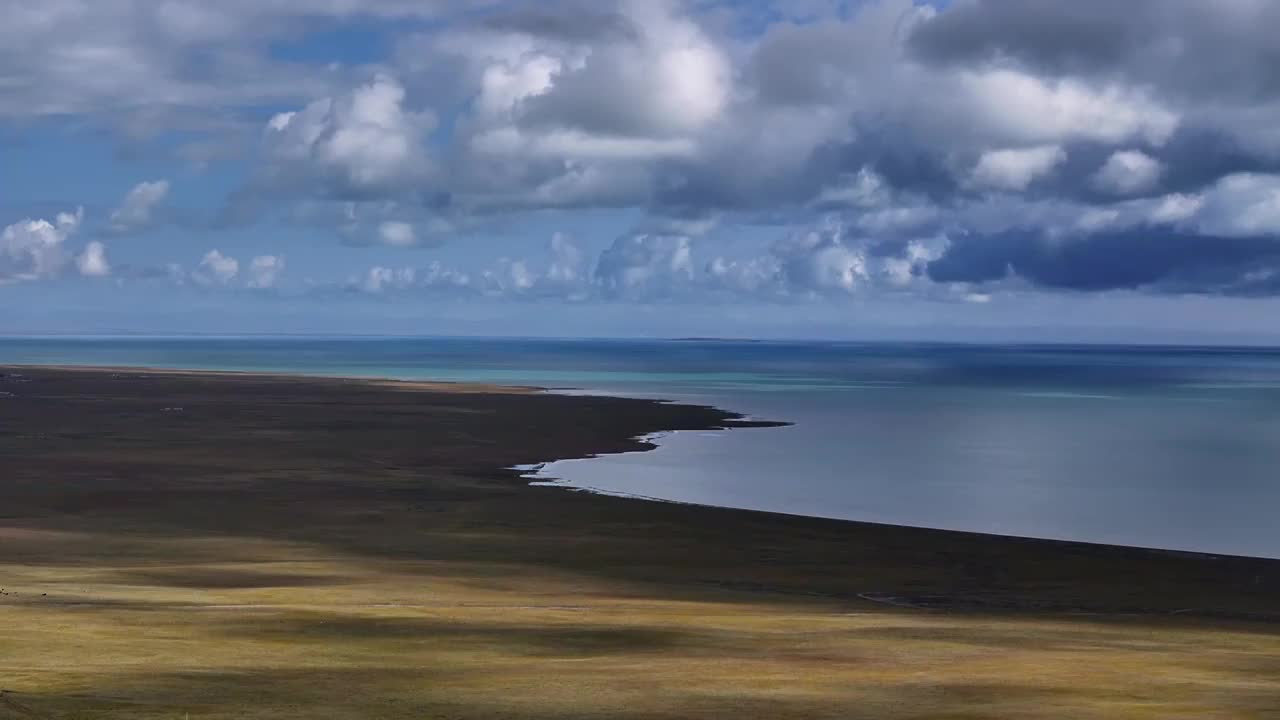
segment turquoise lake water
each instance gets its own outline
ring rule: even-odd
[[[74,338],[0,339],[0,363],[84,364],[249,370],[529,384],[576,392],[600,392],[711,404],[757,417],[793,422],[792,427],[667,434],[656,451],[550,464],[540,474],[569,486],[670,500],[899,524],[1280,558],[1280,351],[1274,349],[1065,346],[998,346],[775,342],[430,338],[254,338]]]

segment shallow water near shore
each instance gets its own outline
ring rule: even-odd
[[[1064,346],[978,346],[840,343],[422,338],[30,338],[0,340],[0,363],[111,365],[286,372],[523,384],[714,405],[757,418],[792,422],[791,427],[665,434],[655,451],[549,463],[536,476],[562,485],[659,499],[906,525],[1280,558],[1280,528],[1274,519],[1280,491],[1280,351],[1263,349]]]

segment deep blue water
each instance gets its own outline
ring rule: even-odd
[[[416,339],[0,339],[0,363],[91,364],[253,370],[517,383],[698,402],[796,424],[792,427],[667,435],[654,452],[554,463],[543,474],[577,487],[683,501],[901,524],[1280,558],[1280,349],[1059,346],[978,346],[838,343],[420,338]]]

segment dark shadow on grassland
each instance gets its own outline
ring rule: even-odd
[[[293,718],[309,720],[376,717],[391,720],[502,718],[509,720],[681,720],[735,717],[820,720],[889,720],[982,719],[1020,717],[1148,717],[1164,705],[1158,688],[1137,686],[1122,692],[1030,682],[989,683],[912,681],[897,683],[858,680],[816,696],[742,688],[737,692],[714,691],[693,682],[648,682],[643,691],[614,692],[610,687],[579,685],[568,668],[555,694],[531,697],[498,674],[475,685],[458,670],[387,667],[367,669],[250,667],[243,670],[112,675],[73,693],[4,693],[0,718],[139,720],[189,718]],[[1244,687],[1225,693],[1208,686],[1191,690],[1211,700],[1222,694],[1221,710],[1233,717],[1268,717],[1278,699],[1273,693]]]
[[[625,399],[528,394],[439,392],[359,382],[242,376],[156,375],[28,370],[21,394],[0,402],[0,459],[8,475],[0,487],[0,525],[72,537],[51,547],[29,538],[0,546],[6,561],[58,566],[174,564],[235,561],[241,541],[285,541],[368,562],[393,561],[428,572],[485,573],[485,568],[574,574],[612,584],[622,594],[781,602],[867,602],[865,597],[952,598],[948,611],[1138,612],[1249,618],[1273,616],[1280,604],[1280,562],[1013,539],[638,501],[528,487],[506,466],[645,447],[632,438],[662,429],[721,427],[733,418],[718,410]],[[189,577],[152,575],[147,582],[180,587],[212,587],[207,570],[193,568]]]
[[[838,634],[858,640],[964,645],[986,650],[1069,652],[1132,652],[1141,653],[1186,652],[1188,642],[1196,642],[1201,651],[1239,652],[1239,644],[1221,636],[1213,638],[1198,637],[1193,641],[1180,632],[1195,629],[1195,623],[1159,622],[1159,618],[1140,618],[1133,622],[1080,617],[1076,623],[1060,618],[1045,618],[1044,622],[1022,625],[977,624],[964,626],[919,624],[885,625],[852,629]],[[1272,625],[1248,626],[1251,632],[1274,635],[1278,632]],[[1252,658],[1280,671],[1280,658]],[[1240,631],[1247,626],[1237,626]]]
[[[504,654],[570,658],[616,655],[646,655],[655,653],[714,652],[721,654],[733,646],[733,634],[678,629],[645,625],[615,625],[565,622],[540,624],[506,623],[499,620],[482,622],[410,617],[383,617],[309,613],[289,616],[215,623],[209,629],[216,634],[235,638],[294,644],[306,642],[445,647],[453,651],[494,649]]]
[[[210,567],[202,567],[197,565],[178,569],[141,569],[116,573],[113,579],[124,583],[206,590],[278,588],[283,587],[314,587],[338,584],[345,580],[342,576],[334,575],[268,572]]]
[[[929,645],[962,645],[981,651],[1079,654],[1081,658],[1149,657],[1166,669],[1181,667],[1248,675],[1273,682],[1280,677],[1280,657],[1258,651],[1272,646],[1255,644],[1248,636],[1188,636],[1186,625],[1147,623],[1114,626],[1056,621],[1019,624],[895,624],[886,616],[877,627],[826,628],[820,633],[773,633],[739,629],[633,623],[617,624],[602,620],[523,622],[430,617],[376,616],[307,612],[208,621],[201,630],[220,637],[290,644],[315,642],[330,647],[346,645],[412,651],[491,652],[496,657],[531,657],[567,659],[650,656],[650,662],[699,657],[727,661],[769,661],[827,670],[860,666],[870,670],[882,663],[876,653],[910,647],[923,650]]]
[[[0,705],[0,719],[74,720],[82,717],[97,720],[171,720],[175,718],[285,718],[305,720],[372,718],[395,720],[683,720],[737,716],[785,720],[795,718],[852,720],[912,716],[859,710],[859,700],[851,693],[827,699],[799,700],[760,697],[700,696],[687,686],[666,688],[654,685],[648,702],[635,702],[606,693],[595,694],[567,692],[564,703],[553,706],[528,701],[497,676],[489,689],[475,689],[468,694],[432,692],[433,673],[395,668],[353,672],[338,670],[287,670],[256,668],[237,672],[184,673],[118,677],[109,684],[76,694],[10,694],[5,696],[25,713],[8,715]],[[572,688],[571,677],[563,685]]]

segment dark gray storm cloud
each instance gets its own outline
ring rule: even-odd
[[[997,283],[1013,277],[1044,287],[1074,290],[1145,289],[1157,291],[1272,295],[1280,286],[1275,279],[1280,261],[1280,200],[1274,180],[1280,166],[1280,36],[1268,29],[1280,26],[1280,3],[1245,0],[1211,3],[1188,0],[1133,0],[1121,3],[1042,0],[963,0],[914,27],[906,44],[910,57],[929,66],[977,73],[986,68],[1013,68],[1051,82],[1085,82],[1107,88],[1142,88],[1154,100],[1178,115],[1178,128],[1160,142],[1118,144],[1094,141],[1061,144],[1065,159],[1025,188],[1024,197],[1077,204],[1080,213],[1106,219],[1133,210],[1125,198],[1162,196],[1196,204],[1196,210],[1170,224],[1146,221],[1090,231],[1015,222],[1016,228],[996,233],[967,230],[951,233],[947,252],[929,265],[928,275],[937,282]]]
[[[1162,93],[1192,99],[1236,98],[1253,102],[1280,97],[1280,37],[1270,29],[1280,27],[1280,4],[1266,0],[1225,0],[1217,3],[1198,0],[1144,0],[1063,2],[1058,0],[960,0],[929,21],[917,26],[908,44],[917,57],[933,62],[967,65],[1013,61],[1040,73],[1057,76],[1080,75],[1156,85]]]
[[[512,8],[496,8],[481,16],[480,25],[495,32],[515,32],[569,42],[589,42],[612,37],[618,40],[633,42],[639,38],[637,28],[624,14],[602,4],[579,1],[575,2],[546,2],[538,4],[529,3],[519,4]]]
[[[1018,278],[1049,288],[1084,291],[1149,288],[1169,292],[1211,292],[1227,294],[1270,294],[1280,288],[1280,238],[1212,236],[1165,227],[1147,227],[1064,238],[1049,238],[1034,230],[1012,231],[988,235],[966,233],[954,236],[945,254],[927,266],[928,277],[938,282],[988,283]]]

